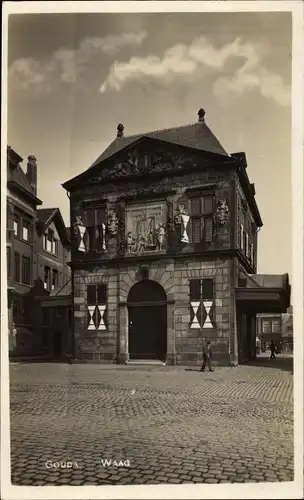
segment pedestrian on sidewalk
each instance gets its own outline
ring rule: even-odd
[[[212,353],[210,341],[209,341],[204,345],[203,352],[203,362],[202,366],[200,370],[203,373],[207,365],[210,372],[212,372],[214,371],[212,367]]]
[[[276,359],[275,353],[276,354],[277,352],[276,347],[273,340],[271,340],[270,347],[271,354],[270,355],[270,359]]]

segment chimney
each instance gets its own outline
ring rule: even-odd
[[[199,119],[198,117],[198,122],[203,123],[205,122],[205,117],[204,119],[206,112],[205,114],[205,110],[201,108],[200,110],[199,108],[198,114],[197,112]]]
[[[119,138],[123,137],[124,133],[124,128],[123,124],[119,124],[117,127],[117,138]]]
[[[26,175],[28,179],[35,194],[36,196],[37,192],[37,168],[36,157],[32,155],[30,155],[29,157],[28,155],[27,171]]]

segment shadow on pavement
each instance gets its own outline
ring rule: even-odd
[[[274,359],[270,359],[269,356],[257,356],[256,360],[251,360],[246,363],[246,365],[253,366],[257,366],[273,368],[282,369],[280,370],[291,372],[289,373],[293,374],[293,357],[291,356],[277,355],[278,356]]]

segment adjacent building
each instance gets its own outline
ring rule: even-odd
[[[205,122],[205,112],[201,108],[198,113],[198,122],[185,126],[125,137],[122,123],[117,126],[117,137],[87,170],[62,185],[69,192],[72,229],[71,269],[72,277],[73,325],[76,359],[123,363],[142,360],[157,360],[172,364],[201,363],[203,343],[211,341],[215,362],[230,364],[241,363],[255,357],[256,339],[256,314],[273,311],[281,313],[286,311],[290,300],[290,286],[287,274],[280,276],[257,275],[258,230],[262,227],[262,221],[255,197],[255,188],[249,179],[245,153],[228,154]]]
[[[293,311],[291,305],[287,310],[287,312],[282,314],[261,314],[257,315],[257,337],[260,339],[262,351],[265,351],[272,340],[280,351],[287,352],[293,352]]]
[[[30,357],[40,355],[52,355],[54,344],[54,329],[47,318],[48,314],[42,306],[42,299],[48,297],[64,287],[70,279],[70,272],[67,263],[70,258],[70,239],[59,209],[58,208],[46,209],[41,208],[42,202],[37,196],[37,164],[35,156],[28,156],[26,174],[22,169],[21,164],[23,160],[12,148],[8,146],[7,151],[7,238],[6,242],[7,254],[8,306],[9,346],[10,356],[22,357],[26,356]],[[68,311],[65,316],[68,318]]]

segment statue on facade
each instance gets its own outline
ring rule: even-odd
[[[165,229],[163,224],[159,224],[156,229],[157,233],[157,244],[158,250],[162,250],[164,249],[165,233]]]
[[[134,253],[134,249],[136,245],[136,239],[130,230],[127,234],[127,252],[130,253]]]
[[[181,228],[181,242],[185,243],[189,243],[189,237],[187,232],[187,228],[190,218],[190,216],[188,215],[184,204],[178,204],[177,209],[178,212],[175,217],[175,224]]]
[[[219,200],[216,212],[216,218],[217,222],[221,225],[224,225],[227,221],[229,217],[229,210],[226,198],[221,200]]]
[[[108,215],[107,226],[108,231],[111,236],[116,236],[118,233],[118,229],[119,223],[117,215],[115,211],[113,210],[114,211],[110,211]]]

